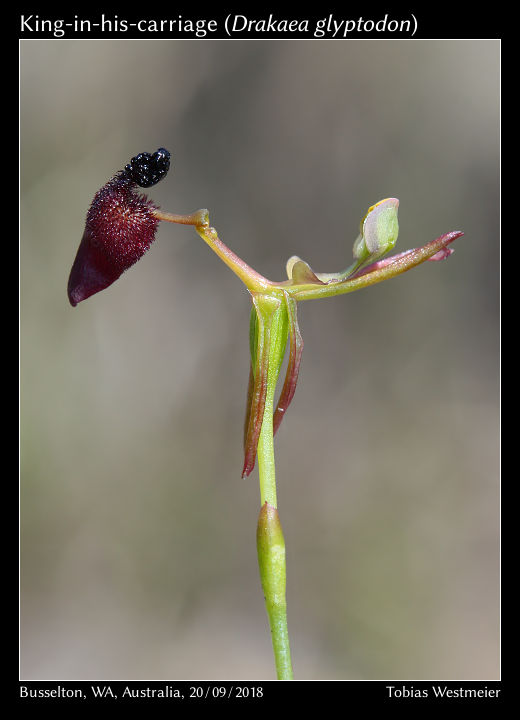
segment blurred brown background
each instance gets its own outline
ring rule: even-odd
[[[66,299],[66,282],[93,194],[136,153],[166,146],[174,157],[169,177],[147,193],[165,210],[186,213],[205,206],[223,241],[268,278],[283,279],[286,259],[296,252],[320,272],[348,266],[360,219],[370,204],[390,195],[400,198],[400,235],[396,251],[423,244],[448,230],[465,231],[448,262],[428,263],[401,277],[354,294],[298,306],[305,346],[299,388],[276,442],[280,511],[287,545],[289,622],[295,674],[298,679],[492,679],[499,674],[498,280],[499,228],[499,42],[495,41],[59,41],[21,42],[21,674],[23,679],[273,679],[270,639],[257,570],[255,535],[259,499],[257,471],[242,481],[242,429],[247,385],[249,299],[245,289],[190,228],[163,224],[149,253],[110,288],[72,309]]]

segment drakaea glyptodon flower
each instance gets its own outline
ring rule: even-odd
[[[242,476],[249,476],[258,460],[261,506],[257,529],[257,544],[260,575],[270,627],[278,679],[289,679],[293,677],[288,634],[285,593],[286,575],[285,543],[277,508],[273,439],[294,396],[301,362],[303,343],[297,320],[297,301],[325,298],[351,292],[398,275],[427,260],[441,260],[453,253],[449,245],[463,234],[458,231],[445,234],[422,246],[388,257],[384,257],[395,245],[398,233],[398,199],[387,198],[372,205],[364,216],[353,249],[353,262],[343,271],[332,273],[315,272],[308,263],[294,255],[286,263],[287,279],[277,282],[270,281],[252,268],[225,245],[209,222],[209,212],[204,209],[185,215],[164,212],[136,189],[153,186],[168,174],[171,153],[160,147],[155,153],[141,153],[135,157],[97,192],[88,211],[84,233],[69,277],[68,296],[72,307],[108,287],[147,252],[154,240],[159,221],[163,221],[194,226],[197,233],[245,285],[252,299],[250,322],[250,370],[244,434],[244,461]],[[288,347],[288,358],[286,374],[278,400],[275,404],[276,384]]]
[[[332,273],[315,272],[305,261],[296,256],[290,257],[286,264],[287,280],[273,282],[264,277],[232,252],[219,238],[214,228],[210,227],[207,210],[200,210],[188,215],[178,215],[162,211],[136,188],[151,187],[165,177],[170,166],[170,152],[160,147],[155,153],[141,153],[136,156],[97,192],[87,213],[85,229],[69,278],[68,297],[73,306],[112,284],[150,248],[160,221],[193,225],[201,237],[245,284],[252,297],[250,332],[251,363],[244,437],[245,458],[242,475],[248,476],[254,467],[258,442],[266,410],[272,413],[272,433],[276,432],[294,396],[302,356],[303,342],[298,325],[296,307],[298,301],[323,298],[354,291],[395,276],[427,260],[443,260],[453,252],[449,245],[464,233],[458,231],[447,233],[421,247],[383,258],[394,247],[398,236],[398,199],[385,198],[370,207],[361,222],[359,235],[353,245],[353,263],[343,271]],[[277,404],[272,399],[287,344],[290,348],[285,380]]]

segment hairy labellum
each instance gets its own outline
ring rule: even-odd
[[[85,229],[68,281],[68,297],[72,306],[109,286],[126,270],[139,260],[149,248],[154,239],[158,221],[152,210],[159,208],[144,195],[137,192],[137,186],[148,187],[155,185],[166,176],[170,166],[170,152],[164,148],[159,148],[154,154],[143,152],[132,158],[130,162],[96,193],[88,212]]]
[[[138,193],[134,182],[122,170],[97,192],[88,211],[85,229],[70,275],[68,285],[68,297],[72,306],[111,285],[126,270],[139,260],[149,248],[154,239],[158,221],[153,212],[157,207],[144,195]]]

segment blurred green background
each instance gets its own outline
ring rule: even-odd
[[[259,501],[257,471],[242,481],[242,431],[247,387],[249,300],[246,290],[189,227],[162,224],[150,252],[111,287],[72,309],[66,297],[67,280],[93,194],[135,154],[165,146],[174,156],[170,175],[147,193],[166,211],[185,213],[205,206],[223,241],[267,278],[284,279],[286,258],[297,253],[319,272],[347,267],[360,220],[370,204],[390,195],[400,198],[400,235],[396,251],[420,245],[449,230],[465,231],[448,262],[426,264],[399,278],[347,296],[299,305],[299,320],[305,343],[299,388],[276,441],[279,506],[287,545],[289,625],[295,674],[298,679],[493,679],[499,675],[499,479],[498,474],[499,294],[499,41],[74,41],[21,41],[21,675],[23,679],[274,679],[271,645],[257,568],[255,538]]]

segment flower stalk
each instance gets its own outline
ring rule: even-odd
[[[286,567],[285,544],[281,525],[277,508],[266,502],[262,505],[259,515],[257,527],[257,547],[260,575],[270,627],[277,675],[278,680],[290,680],[294,678],[291,660],[289,637],[287,623],[286,586]]]

